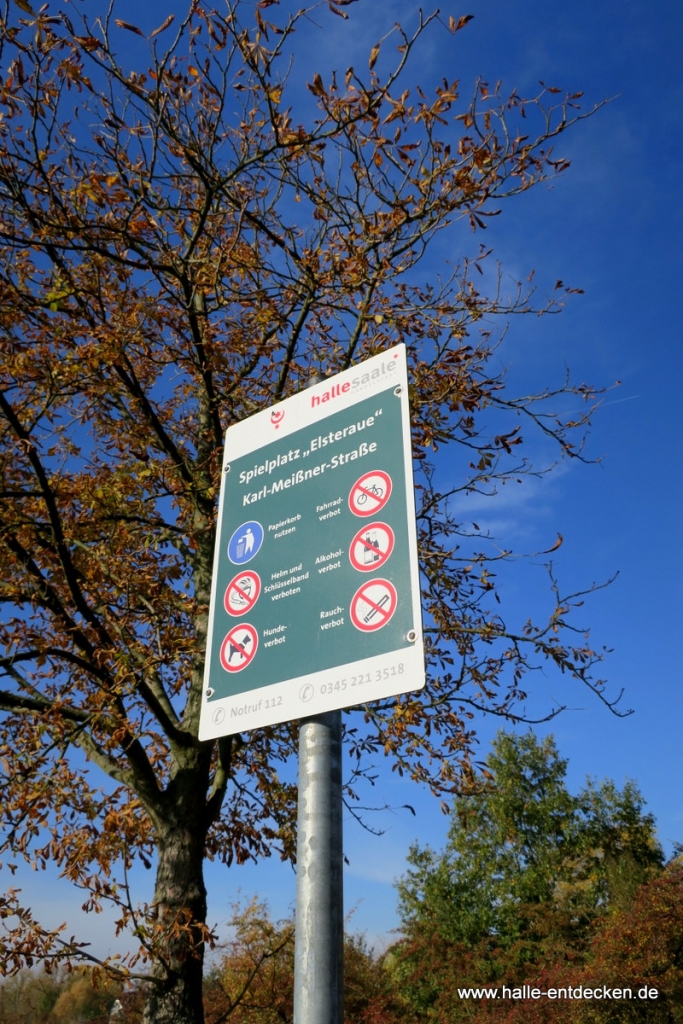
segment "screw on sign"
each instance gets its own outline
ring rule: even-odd
[[[395,537],[393,530],[387,524],[380,522],[374,522],[360,529],[351,542],[349,550],[349,559],[354,568],[362,572],[368,572],[376,570],[386,563],[394,549]]]
[[[247,571],[234,577],[227,586],[224,597],[224,606],[227,613],[232,616],[242,616],[251,610],[258,600],[261,590],[261,581],[259,575],[252,571]]]
[[[392,480],[388,473],[381,470],[374,470],[363,475],[351,488],[348,501],[350,509],[355,516],[366,517],[376,514],[386,504],[390,497],[392,489]]]
[[[228,633],[222,643],[220,654],[221,665],[228,672],[239,672],[248,666],[255,656],[258,645],[258,635],[255,628],[251,624],[242,623],[233,627]]]
[[[397,591],[390,581],[380,578],[367,581],[359,588],[352,599],[350,607],[350,617],[355,627],[364,632],[372,632],[380,629],[387,624],[395,612],[397,605]]]

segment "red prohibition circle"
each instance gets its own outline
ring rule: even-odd
[[[261,581],[259,575],[251,569],[235,575],[227,586],[224,596],[224,607],[227,613],[234,617],[245,615],[254,607],[260,595],[261,589]]]
[[[394,549],[395,537],[393,530],[386,524],[382,522],[373,522],[359,530],[351,542],[349,549],[349,558],[352,566],[357,570],[363,572],[370,572],[378,570],[387,562]]]
[[[366,581],[356,592],[352,599],[350,607],[350,617],[355,627],[364,632],[371,632],[381,629],[389,622],[397,607],[397,592],[393,584],[385,579],[379,578]]]
[[[241,623],[232,627],[221,644],[220,657],[221,665],[227,672],[234,673],[241,671],[249,665],[255,656],[258,646],[258,633],[252,625],[247,623]]]
[[[361,517],[367,517],[376,514],[388,502],[392,489],[392,480],[387,472],[380,470],[375,470],[366,473],[358,479],[351,489],[348,500],[349,508],[354,515]]]

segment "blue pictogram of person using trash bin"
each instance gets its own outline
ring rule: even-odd
[[[228,557],[233,564],[242,565],[254,558],[262,546],[264,538],[264,531],[262,525],[254,520],[242,524],[233,533],[228,544]]]

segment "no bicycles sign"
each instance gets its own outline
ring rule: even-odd
[[[355,483],[349,496],[349,507],[355,515],[364,517],[373,515],[381,509],[388,501],[391,495],[392,483],[390,475],[380,470],[375,470],[365,474]]]
[[[290,398],[230,428],[226,435],[200,733],[204,740],[396,695],[425,685],[412,471],[406,351],[399,345]]]

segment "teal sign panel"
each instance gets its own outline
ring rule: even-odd
[[[242,423],[227,433],[200,738],[209,738],[366,701],[423,686],[424,679],[409,431],[407,377],[402,346],[314,387],[247,421],[255,428],[247,434]]]

